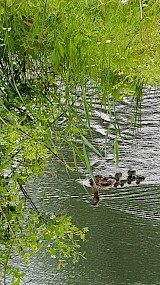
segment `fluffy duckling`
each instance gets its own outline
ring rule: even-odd
[[[118,180],[122,177],[122,173],[121,172],[117,172],[116,171],[115,176],[116,181],[120,181]]]
[[[127,183],[130,184],[134,181],[136,180],[136,171],[134,170],[129,169],[128,172]]]
[[[121,179],[119,182],[119,183],[122,188],[127,181],[127,179]]]
[[[128,172],[127,183],[130,184],[133,182],[131,181],[136,181],[136,184],[141,184],[139,183],[145,179],[145,177],[141,175],[136,175],[136,171],[134,170],[129,169]]]
[[[129,169],[128,172],[128,177],[135,176],[136,175],[136,171],[134,170]]]
[[[132,183],[132,177],[127,177],[127,183],[130,184]]]
[[[122,177],[122,173],[120,172],[116,172],[114,177],[116,181],[115,180],[114,187],[116,187],[120,185],[120,178]]]
[[[128,175],[127,179],[127,183],[130,184],[137,179],[135,178],[137,177],[133,176],[129,177]]]
[[[145,177],[140,175],[137,175],[136,178],[136,184],[140,184],[140,182],[145,180]]]

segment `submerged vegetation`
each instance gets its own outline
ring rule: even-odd
[[[76,262],[80,256],[78,239],[84,240],[87,228],[80,230],[72,224],[71,217],[57,216],[46,217],[42,215],[27,193],[27,183],[32,180],[33,175],[42,175],[48,158],[52,157],[60,162],[69,171],[77,170],[77,156],[92,175],[87,151],[88,147],[100,155],[98,151],[86,137],[87,133],[86,128],[91,132],[90,122],[94,108],[93,99],[93,94],[87,93],[88,86],[95,86],[97,91],[96,97],[103,106],[107,108],[110,116],[116,116],[114,105],[115,100],[123,101],[124,96],[133,96],[137,113],[142,99],[142,92],[144,84],[151,85],[159,85],[160,61],[160,7],[159,0],[130,0],[126,1],[114,0],[110,1],[88,0],[71,1],[61,0],[5,0],[0,2],[0,134],[0,243],[0,264],[4,284],[7,284],[7,276],[12,276],[12,284],[19,284],[20,280],[23,275],[18,268],[13,267],[11,257],[18,253],[21,258],[21,262],[26,262],[29,257],[47,243],[47,251],[53,256],[57,256],[59,261],[58,266],[64,265],[70,256]],[[75,167],[69,165],[61,149],[62,143],[67,143],[72,150]],[[118,145],[118,137],[119,129],[115,126],[115,151],[117,158],[119,154]],[[76,141],[82,141],[82,150],[77,146]],[[78,110],[83,109],[83,114]],[[136,122],[136,112],[134,117]]]

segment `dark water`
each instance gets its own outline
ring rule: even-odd
[[[94,207],[90,205],[89,200],[91,196],[91,190],[88,186],[88,177],[86,171],[80,166],[81,177],[74,173],[67,174],[60,164],[56,179],[53,174],[55,162],[50,161],[48,167],[42,180],[36,181],[31,186],[31,191],[35,202],[38,203],[40,195],[43,191],[47,192],[48,197],[45,202],[46,211],[72,215],[73,217],[73,222],[79,227],[89,226],[90,231],[87,235],[87,240],[82,245],[82,251],[86,251],[86,260],[81,259],[77,265],[69,264],[66,268],[61,271],[57,271],[53,260],[47,258],[41,253],[35,256],[27,268],[27,275],[23,284],[44,285],[84,285],[123,285],[151,285],[160,284],[160,174],[160,111],[160,93],[151,90],[144,95],[142,106],[141,128],[134,133],[132,129],[128,130],[130,116],[133,110],[133,105],[131,100],[126,100],[124,105],[117,104],[116,108],[121,125],[120,150],[120,163],[119,168],[125,175],[129,167],[135,168],[138,172],[146,177],[145,181],[140,185],[127,186],[123,188],[111,189],[106,192],[102,192],[100,196],[100,202],[98,206]],[[113,148],[114,129],[112,120],[110,120],[106,110],[102,108],[95,102],[95,113],[93,114],[92,127],[95,134],[94,143],[99,150],[105,154],[100,159],[90,152],[90,156],[91,162],[94,168],[94,173],[111,174],[116,170],[114,161]],[[105,146],[106,136],[106,130],[110,124],[111,133],[108,139],[108,147]]]

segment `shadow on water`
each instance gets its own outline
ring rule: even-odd
[[[156,96],[151,90],[149,94],[145,94],[142,107],[142,111],[141,130],[135,133],[127,130],[129,118],[131,111],[132,103],[127,102],[122,106],[117,104],[117,108],[122,128],[120,146],[120,169],[125,174],[130,166],[136,168],[137,172],[145,176],[145,181],[140,185],[134,185],[103,191],[100,195],[100,204],[94,207],[88,202],[91,197],[91,190],[88,186],[88,179],[87,174],[83,168],[80,168],[81,174],[79,178],[76,173],[71,173],[69,177],[59,164],[57,178],[53,177],[52,172],[52,166],[53,162],[49,162],[48,167],[42,180],[35,181],[31,186],[31,193],[34,200],[38,202],[42,192],[46,191],[48,197],[45,202],[45,209],[50,212],[54,212],[73,216],[73,222],[80,227],[89,226],[90,231],[87,235],[87,241],[82,244],[82,251],[86,251],[86,260],[81,260],[77,265],[70,264],[62,271],[57,271],[53,261],[49,257],[45,258],[41,252],[37,254],[27,268],[28,272],[24,284],[40,285],[69,285],[113,285],[160,285],[160,272],[159,268],[160,252],[160,179],[159,175],[160,155],[160,133],[159,92]],[[95,130],[95,142],[101,150],[107,153],[101,160],[92,153],[90,153],[91,162],[94,166],[94,173],[111,174],[115,173],[115,167],[113,154],[113,146],[111,146],[112,152],[105,148],[105,141],[106,129],[109,123],[109,119],[106,110],[101,110],[97,104],[91,127]],[[112,132],[108,140],[112,145],[113,137]]]

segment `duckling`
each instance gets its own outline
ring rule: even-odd
[[[128,172],[127,183],[130,184],[134,181],[135,181],[136,177],[136,171],[134,170],[129,169]]]
[[[93,179],[91,177],[89,180],[90,186],[93,186]]]
[[[128,177],[135,176],[136,175],[136,171],[134,170],[129,169],[128,172]]]
[[[121,187],[125,186],[124,185],[127,181],[127,179],[121,179],[119,182]]]
[[[132,183],[132,177],[129,177],[128,175],[127,179],[127,183],[130,184]]]
[[[122,177],[122,173],[121,172],[117,172],[116,171],[115,176],[116,181],[120,181],[118,180]]]
[[[136,184],[140,184],[140,182],[145,180],[145,177],[140,175],[137,175],[136,178]]]
[[[118,180],[122,177],[122,173],[120,172],[116,172],[114,178],[116,180],[114,184],[114,187],[116,187],[120,185],[120,181]]]
[[[128,176],[127,179],[127,183],[130,184],[134,181],[136,180],[136,176]]]

